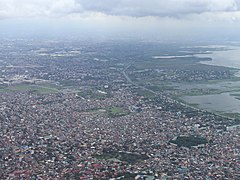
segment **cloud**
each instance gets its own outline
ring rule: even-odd
[[[239,10],[239,6],[240,0],[166,0],[124,0],[78,0],[77,2],[81,4],[85,11],[96,11],[112,15],[120,15],[141,17],[144,16],[161,16],[159,17],[167,16],[180,17],[189,14],[199,14],[209,12],[231,12]]]
[[[1,18],[22,17],[32,17],[53,16],[59,16],[69,14],[76,12],[81,13],[82,9],[80,4],[75,2],[75,0],[20,0],[22,1],[16,0],[0,0],[0,16]]]
[[[106,15],[119,16],[144,17],[153,16],[158,17],[162,17],[185,18],[185,16],[194,15],[213,13],[218,15],[221,13],[225,14],[227,13],[236,14],[240,9],[240,0],[0,0],[0,18],[23,17],[50,17],[67,16],[73,14],[91,14],[95,13],[97,14],[101,13]]]

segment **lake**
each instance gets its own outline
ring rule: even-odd
[[[240,81],[228,81],[224,82],[220,82],[211,84],[212,83],[188,84],[173,84],[180,89],[185,90],[194,89],[192,88],[201,89],[218,89],[226,92],[219,94],[203,95],[195,96],[185,96],[181,98],[184,101],[189,104],[197,105],[198,108],[213,112],[232,113],[240,113],[240,101],[232,94],[239,94],[240,88]],[[221,50],[207,51],[207,54],[197,54],[193,56],[200,58],[211,58],[213,61],[202,61],[199,63],[216,66],[221,66],[233,68],[240,69],[240,46],[221,46]],[[240,70],[238,75],[236,72],[236,76],[240,76]],[[212,49],[212,46],[208,48]],[[233,91],[230,94],[229,91]]]
[[[213,60],[211,61],[202,61],[199,63],[210,65],[218,66],[222,66],[227,67],[240,69],[240,47],[238,46],[226,46],[225,49],[227,50],[219,51],[210,51],[210,53],[208,54],[197,54],[194,56],[201,58],[210,58]]]
[[[206,95],[196,96],[185,96],[181,98],[181,99],[190,104],[196,104],[198,108],[203,109],[209,111],[217,112],[230,113],[240,113],[240,100],[237,99],[229,93],[223,93],[221,94]]]

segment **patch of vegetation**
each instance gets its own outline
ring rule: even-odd
[[[160,85],[152,85],[150,86],[146,86],[146,88],[156,92],[159,91],[171,91],[176,90],[176,87],[163,85],[159,86]]]
[[[56,90],[45,87],[39,87],[31,89],[31,91],[36,93],[39,94],[46,94],[57,93],[58,92],[57,88]]]
[[[200,104],[194,103],[185,103],[188,104],[190,106],[197,108],[199,105]]]
[[[111,96],[110,95],[110,94],[106,92],[101,91],[89,90],[85,90],[87,91],[82,91],[77,93],[77,96],[80,97],[87,99],[105,99]]]
[[[23,84],[19,84],[21,85],[16,85],[8,86],[4,88],[0,89],[0,92],[4,93],[5,92],[13,92],[24,91],[22,92],[28,91],[38,94],[44,94],[57,93],[58,91],[57,89],[53,88],[46,87],[42,86],[35,85]]]
[[[170,141],[170,143],[176,144],[177,146],[182,147],[180,146],[191,148],[189,147],[196,146],[206,144],[208,143],[207,139],[199,136],[179,136],[175,139]]]
[[[134,173],[130,173],[128,172],[126,173],[122,173],[117,176],[122,177],[124,177],[123,180],[135,180],[135,177],[138,175]]]
[[[5,89],[7,86],[8,85],[2,84],[0,85],[0,89]]]
[[[232,118],[236,119],[240,119],[240,113],[222,113],[224,114],[220,113],[221,115]]]
[[[111,107],[107,109],[108,118],[109,117],[116,117],[128,115],[130,113],[129,110],[123,109],[125,108],[117,107]]]
[[[179,96],[196,96],[207,95],[216,94],[220,94],[224,92],[218,89],[210,89],[212,88],[206,89],[199,89],[195,88],[197,89],[193,89],[185,91],[179,94]]]
[[[155,94],[149,91],[145,90],[138,88],[140,89],[136,89],[136,93],[140,96],[143,96],[150,99],[155,98]]]
[[[59,82],[61,83],[60,84],[64,86],[76,86],[77,82],[76,84],[76,81],[72,80],[63,80]]]
[[[235,99],[240,100],[240,94],[235,93],[231,93],[233,94],[230,94],[231,97],[232,95]]]
[[[44,84],[40,84],[40,86],[51,89],[61,90],[64,89],[63,87],[58,84],[50,83],[42,83]]]
[[[106,110],[105,109],[97,108],[92,108],[94,109],[89,109],[85,110],[85,112],[94,113],[102,112],[106,112]]]
[[[126,163],[134,164],[140,161],[145,160],[149,158],[147,155],[135,154],[136,153],[121,152],[115,151],[111,151],[109,152],[105,152],[101,155],[96,155],[95,157],[99,159],[108,159],[106,160],[113,159],[117,159],[121,161],[128,162]]]

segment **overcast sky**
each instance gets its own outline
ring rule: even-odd
[[[75,34],[86,34],[94,36],[109,36],[147,38],[151,39],[176,40],[189,39],[214,38],[226,40],[230,40],[239,39],[238,34],[240,27],[240,0],[0,0],[0,33],[5,34],[9,33],[16,34],[20,33],[33,34]]]

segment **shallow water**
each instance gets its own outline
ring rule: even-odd
[[[227,67],[240,69],[240,47],[238,46],[226,46],[226,50],[220,51],[212,51],[208,54],[197,54],[194,56],[201,58],[212,58],[212,61],[202,61],[199,63],[205,64],[217,66],[222,66]]]
[[[198,104],[197,106],[202,109],[210,111],[220,112],[233,113],[240,113],[240,100],[237,99],[229,93],[223,93],[221,94],[206,95],[196,96],[189,96],[181,97],[183,98],[181,99],[190,104]]]
[[[215,112],[234,113],[240,113],[240,100],[237,99],[228,92],[220,94],[203,95],[195,96],[185,96],[181,99],[190,104],[197,104],[198,108],[206,110]],[[221,51],[208,51],[208,54],[197,54],[193,56],[200,58],[211,58],[213,61],[201,61],[200,63],[209,65],[229,67],[232,68],[240,69],[240,46],[223,46]],[[199,89],[217,89],[223,91],[235,91],[235,93],[239,94],[240,86],[240,81],[228,81],[224,82],[212,83],[188,84],[173,84],[182,90],[190,90],[194,88]],[[236,76],[240,76],[240,70],[238,75],[236,72]],[[213,47],[208,47],[211,48]]]

